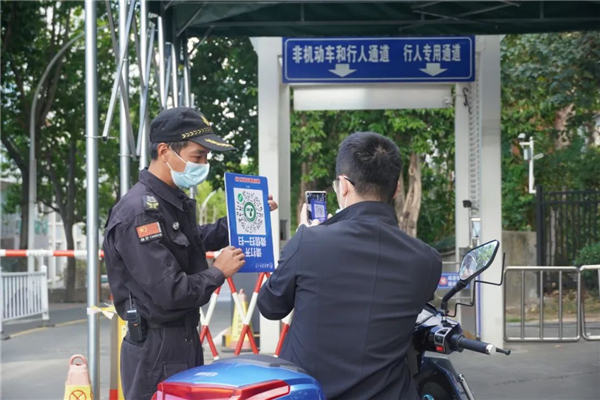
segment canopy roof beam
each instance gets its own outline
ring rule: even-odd
[[[206,5],[208,3],[204,3],[200,5],[200,6],[189,20],[178,30],[177,35],[178,37],[182,35],[182,34],[193,22],[200,14]]]
[[[299,21],[250,21],[213,22],[195,25],[194,28],[222,28],[245,27],[281,27],[294,25],[295,26],[347,26],[398,25],[413,24],[416,20],[388,20],[374,21],[370,20],[354,21]],[[418,21],[418,25],[432,25],[437,24],[444,25],[469,24],[494,24],[498,25],[508,23],[534,23],[540,20],[535,18],[506,19],[495,18],[491,19],[483,19],[473,20],[467,19],[449,20],[441,19]],[[546,22],[568,23],[587,22],[600,22],[600,16],[596,17],[589,17],[575,18],[571,17],[549,18],[543,20]]]

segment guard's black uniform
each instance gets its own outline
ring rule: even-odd
[[[127,319],[127,310],[136,309],[146,328],[145,340],[137,341],[130,331],[123,341],[121,353],[121,376],[125,400],[150,400],[160,382],[173,374],[203,364],[203,354],[198,335],[199,307],[207,303],[211,295],[225,280],[220,269],[207,267],[206,251],[217,251],[229,245],[227,222],[225,218],[212,225],[198,226],[196,218],[196,202],[188,197],[181,189],[172,187],[144,169],[140,174],[139,181],[118,203],[110,212],[105,232],[104,250],[109,282],[117,312],[121,318]],[[191,140],[211,150],[220,151],[232,150],[233,147],[214,134],[206,118],[197,111],[189,108],[173,108],[162,112],[151,124],[150,139],[152,143],[166,143]]]
[[[125,398],[129,400],[151,398],[159,382],[176,373],[203,364],[203,354],[196,329],[199,319],[199,307],[207,303],[215,289],[224,283],[224,276],[216,267],[209,268],[206,259],[206,251],[220,250],[228,245],[227,220],[223,218],[213,225],[198,226],[196,220],[196,202],[188,197],[182,190],[170,187],[146,170],[140,172],[140,180],[121,200],[111,212],[105,234],[104,249],[109,282],[118,314],[124,319],[129,308],[129,293],[131,292],[134,305],[148,325],[146,341],[142,343],[135,343],[127,335],[122,346],[121,360],[122,382]]]

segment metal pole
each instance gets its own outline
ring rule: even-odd
[[[561,339],[562,341],[563,335],[563,300],[562,295],[563,297],[563,274],[562,270],[560,271],[559,272],[559,307],[558,311],[559,315],[559,339]]]
[[[191,107],[191,82],[190,73],[189,54],[187,49],[188,45],[188,41],[187,36],[180,41],[181,50],[183,53],[184,62],[183,77],[183,102],[185,107]],[[190,190],[190,198],[195,199],[197,195],[197,188],[193,186]]]
[[[86,98],[85,102],[86,116],[86,159],[87,169],[86,173],[87,211],[86,219],[87,225],[87,264],[88,268],[87,275],[87,303],[90,308],[98,305],[99,299],[98,241],[98,123],[97,100],[97,66],[96,13],[96,4],[94,0],[85,0],[85,72]],[[92,387],[93,397],[100,399],[99,348],[99,314],[89,314],[88,319],[88,351],[89,371]]]
[[[172,82],[172,91],[173,107],[179,107],[178,88],[178,59],[177,54],[176,47],[175,43],[171,43],[171,60],[172,66],[171,64]]]
[[[35,221],[37,197],[37,169],[35,151],[35,124],[36,106],[38,94],[37,90],[34,96],[33,105],[30,112],[31,117],[30,126],[30,145],[29,168],[29,192],[28,215],[28,249],[35,249]],[[29,273],[34,272],[35,268],[35,260],[31,257],[27,259],[27,269]],[[39,87],[41,86],[41,81]]]
[[[191,82],[189,58],[189,54],[187,50],[188,44],[188,39],[186,38],[181,41],[183,50],[184,62],[184,105],[187,107],[191,107]]]
[[[521,339],[524,339],[525,335],[525,298],[526,294],[525,287],[525,270],[522,270],[521,273]]]
[[[164,23],[163,19],[160,15],[158,18],[158,37],[159,59],[159,96],[162,108],[165,109],[166,108],[165,81],[165,52]]]
[[[202,38],[202,39],[198,41],[191,51],[189,51],[188,56],[191,57],[194,53],[206,40],[212,31],[214,27],[209,27],[211,28],[208,28],[205,34]]]
[[[540,317],[539,326],[539,331],[540,329],[539,335],[540,339],[543,339],[544,335],[543,336],[544,330],[544,295],[543,288],[544,272],[540,270],[540,274],[539,293],[540,296],[539,301],[539,319]]]
[[[182,79],[179,80],[178,91],[178,103],[181,107],[182,106],[185,104],[184,94],[185,96],[185,89],[184,80]]]
[[[536,189],[536,244],[537,242],[536,250],[537,265],[546,265],[545,260],[545,242],[544,244],[545,238],[544,229],[545,221],[543,199],[543,190],[542,186],[538,185]]]
[[[119,56],[119,60],[117,68],[117,76],[113,85],[106,119],[103,132],[103,137],[106,138],[108,137],[108,133],[112,119],[117,96],[121,82],[121,75],[123,68],[124,62],[126,55],[126,50],[128,42],[131,25],[133,18],[133,14],[135,9],[136,8],[132,7],[129,12],[128,18],[126,24],[126,30],[125,28],[127,34],[124,41],[125,46],[125,50],[121,50]]]
[[[169,79],[168,78],[165,82],[164,93],[163,103],[165,104],[165,108],[166,108],[168,101],[168,96],[170,89],[170,84],[171,80]],[[166,75],[167,77],[171,75],[171,64],[172,66],[171,60],[171,56],[170,54],[168,58],[166,61],[166,66],[167,64],[166,71]]]
[[[122,198],[129,189],[130,185],[130,152],[128,142],[128,126],[127,121],[128,115],[123,98],[127,98],[129,93],[128,54],[128,36],[129,32],[127,29],[127,14],[128,0],[119,0],[119,43],[121,54],[125,54],[123,61],[123,67],[122,75],[123,85],[121,88],[121,99],[122,97],[120,112],[120,194]]]
[[[147,146],[148,140],[147,131],[143,131],[144,125],[143,121],[147,121],[147,109],[149,85],[146,85],[143,89],[140,116],[140,128],[138,133],[138,137],[141,137],[140,160],[140,170],[145,168],[148,164],[147,154],[148,150]],[[155,31],[155,27],[153,24],[151,31],[149,48],[148,49],[148,55],[145,66],[146,76],[150,76],[151,60],[152,50],[154,42]]]
[[[51,233],[50,237],[51,246],[51,250],[56,250],[56,213],[54,211],[51,215]],[[57,259],[51,256],[50,261],[50,270],[51,288],[54,289],[56,288],[56,275]]]
[[[85,33],[80,33],[64,45],[53,58],[47,66],[37,86],[33,96],[33,100],[30,113],[30,133],[29,174],[30,178],[29,183],[28,222],[28,249],[35,249],[35,209],[37,201],[37,168],[35,150],[35,131],[37,102],[42,85],[54,65],[70,47],[74,43],[85,35]],[[35,266],[35,262],[34,258],[28,258],[28,272],[34,272]]]
[[[148,4],[146,0],[140,0],[140,57],[143,70],[139,73],[141,74],[140,85],[140,104],[142,104],[147,96],[147,89],[145,92],[145,87],[149,86],[149,69],[146,68],[145,62],[147,59],[150,52],[148,50],[148,39],[147,35],[148,31]],[[148,126],[149,126],[147,114],[144,113],[145,116],[142,121],[141,139],[140,158],[139,169],[142,170],[148,166]],[[154,29],[152,34],[154,36]]]
[[[5,340],[9,338],[4,336],[2,320],[4,319],[4,282],[3,278],[2,267],[0,267],[0,340]]]
[[[576,339],[579,340],[581,333],[581,327],[583,323],[581,319],[582,317],[582,295],[581,291],[582,287],[581,280],[581,271],[578,271],[577,274],[577,299],[576,297],[577,305],[576,330]]]
[[[201,206],[200,217],[200,221],[202,221],[204,217],[205,213],[206,207],[209,201],[217,192],[216,190],[213,190],[206,198],[202,204]]]
[[[181,35],[192,23],[200,14],[206,5],[208,3],[201,4],[197,11],[193,14],[191,18],[189,18],[187,22],[178,30],[176,36],[181,36]]]
[[[535,194],[536,192],[534,188],[534,141],[533,137],[530,137],[529,145],[531,150],[531,153],[529,163],[529,193],[531,194]]]

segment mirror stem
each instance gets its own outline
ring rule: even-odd
[[[444,314],[445,316],[448,312],[447,303],[455,294],[461,291],[468,285],[468,281],[459,280],[455,286],[443,297],[440,307]]]

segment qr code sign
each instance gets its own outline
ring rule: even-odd
[[[324,219],[325,217],[325,205],[321,204],[314,204],[314,219]]]
[[[234,188],[235,204],[235,213],[237,233],[243,235],[255,234],[260,235],[266,235],[266,230],[264,210],[262,198],[262,192],[258,190],[248,189]]]

